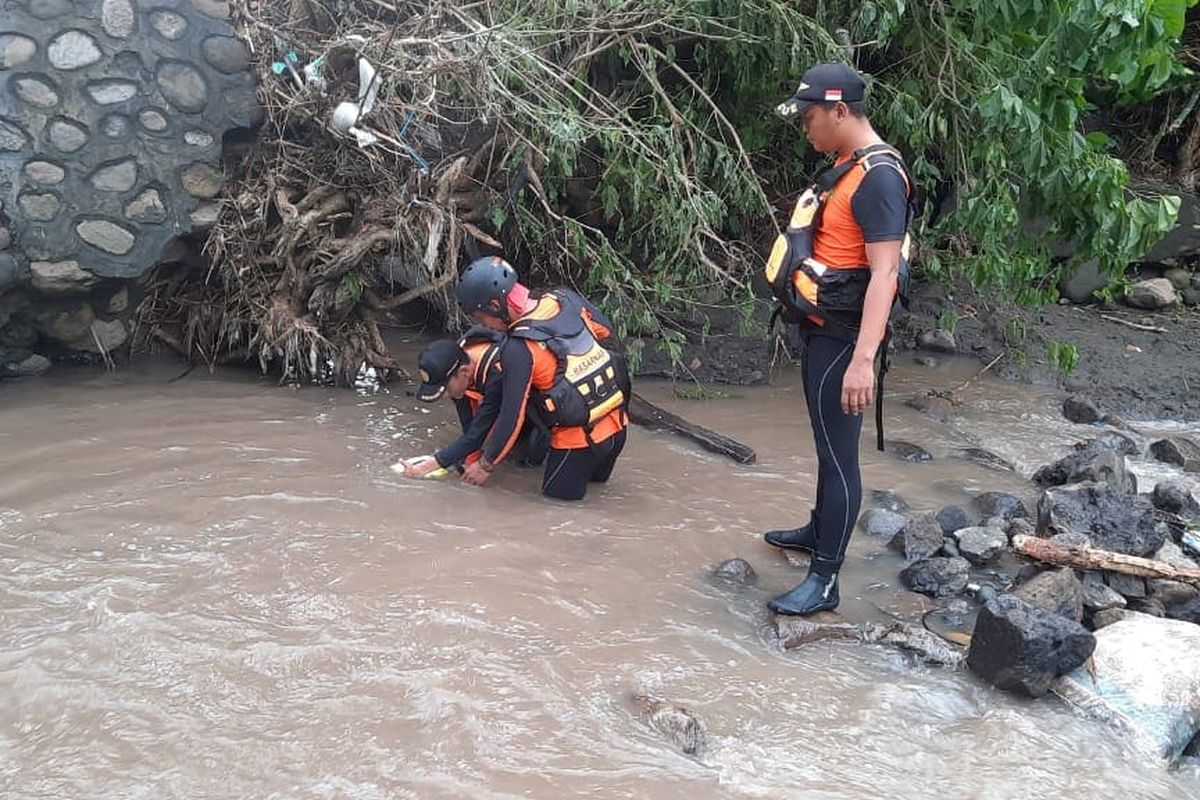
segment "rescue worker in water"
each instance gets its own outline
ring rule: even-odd
[[[479,396],[469,428],[451,454],[440,451],[433,459],[408,470],[414,478],[448,463],[449,455],[458,456],[464,448],[477,446],[479,457],[464,459],[463,479],[481,486],[521,438],[521,430],[532,425],[547,431],[550,439],[541,489],[546,496],[569,500],[583,499],[590,483],[607,482],[625,444],[628,419],[626,407],[632,390],[624,358],[604,345],[615,342],[612,325],[596,307],[572,290],[558,289],[535,295],[517,281],[516,271],[500,257],[486,257],[470,263],[461,275],[455,291],[462,308],[476,320],[476,339],[484,340],[483,331],[492,333],[491,344],[481,345],[474,360],[464,345],[462,359],[445,348],[445,357],[427,362],[419,395],[434,396],[439,382],[454,392],[475,390]],[[481,443],[475,440],[485,430]]]
[[[767,604],[778,614],[804,615],[835,608],[839,602],[838,577],[860,509],[862,488],[859,460],[862,413],[876,401],[876,357],[885,355],[889,316],[907,283],[907,232],[912,216],[912,180],[899,154],[878,136],[865,113],[865,80],[846,64],[827,63],[806,70],[796,93],[776,109],[783,117],[799,117],[812,148],[835,157],[834,163],[800,199],[785,233],[780,236],[767,263],[767,277],[788,321],[798,326],[804,342],[801,373],[818,460],[816,495],[809,522],[799,528],[769,531],[764,537],[771,545],[812,553],[809,572],[803,583]]]

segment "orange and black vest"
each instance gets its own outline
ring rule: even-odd
[[[627,404],[630,392],[629,374],[623,357],[602,346],[585,320],[585,307],[578,295],[568,289],[545,293],[535,308],[514,322],[509,330],[509,335],[535,343],[547,349],[557,360],[553,378],[547,385],[534,385],[535,393],[531,400],[541,421],[550,429],[579,427],[588,432],[599,421]]]
[[[870,276],[869,266],[865,261],[865,244],[852,260],[862,263],[824,263],[817,258],[823,213],[836,192],[851,194],[867,171],[877,168],[895,169],[901,174],[908,189],[909,200],[905,234],[901,250],[896,301],[893,314],[906,304],[910,272],[909,260],[911,241],[907,231],[914,215],[912,179],[899,153],[889,146],[881,144],[857,150],[845,161],[825,171],[799,198],[785,231],[779,235],[767,260],[765,276],[780,306],[776,313],[786,321],[819,326],[824,333],[852,340],[856,339]]]
[[[506,338],[505,334],[481,325],[475,325],[466,331],[459,341],[459,346],[467,356],[472,370],[470,384],[464,395],[471,405],[472,412],[477,412],[483,398],[483,392],[489,372],[498,362]]]

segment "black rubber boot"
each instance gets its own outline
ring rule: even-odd
[[[836,608],[840,601],[837,583],[837,572],[827,576],[811,571],[803,582],[789,592],[768,602],[768,608],[777,614],[797,616],[803,616]]]
[[[767,543],[780,548],[800,550],[811,554],[816,548],[816,534],[812,521],[801,528],[782,530],[772,530],[764,534],[764,538]]]

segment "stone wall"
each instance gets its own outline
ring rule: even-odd
[[[260,120],[248,51],[230,26],[228,4],[220,0],[7,0],[0,15],[0,373],[16,371],[34,349],[51,352],[111,350],[126,341],[130,283],[160,261],[172,239],[213,224],[218,210],[213,200],[222,187],[221,148],[227,131],[252,127]]]

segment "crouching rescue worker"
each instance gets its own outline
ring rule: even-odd
[[[865,113],[865,81],[845,64],[825,63],[806,70],[796,93],[776,109],[781,116],[799,119],[813,148],[834,157],[834,163],[798,201],[785,233],[780,236],[768,260],[767,275],[786,321],[798,325],[804,345],[802,376],[818,461],[815,503],[808,523],[799,528],[766,532],[765,540],[773,545],[812,553],[808,576],[799,586],[768,603],[777,614],[805,615],[834,608],[839,604],[838,577],[859,512],[862,492],[859,451],[863,412],[876,401],[876,389],[886,368],[886,339],[890,315],[907,288],[908,230],[912,217],[913,181],[898,152],[880,139]],[[876,425],[882,450],[882,415],[876,405]]]
[[[503,364],[503,391],[497,417],[481,448],[481,458],[465,467],[464,480],[479,485],[485,484],[496,465],[505,458],[516,443],[527,418],[549,430],[550,445],[543,476],[542,493],[549,497],[567,500],[583,499],[590,482],[607,482],[625,443],[628,418],[625,410],[632,390],[623,356],[601,343],[616,344],[612,325],[596,307],[572,290],[558,289],[534,296],[518,281],[514,268],[498,256],[474,260],[461,274],[455,290],[459,304],[477,323],[507,335],[499,358]]]
[[[453,442],[432,455],[409,460],[403,473],[406,477],[423,478],[439,470],[472,463],[480,457],[480,448],[491,429],[500,409],[503,390],[503,370],[501,355],[506,335],[478,324],[469,330],[458,340],[443,339],[433,342],[423,350],[417,361],[421,382],[416,393],[418,400],[433,403],[445,396],[455,403],[463,433]],[[520,437],[521,465],[539,466],[545,458],[548,441],[542,430],[531,422],[524,426]]]

